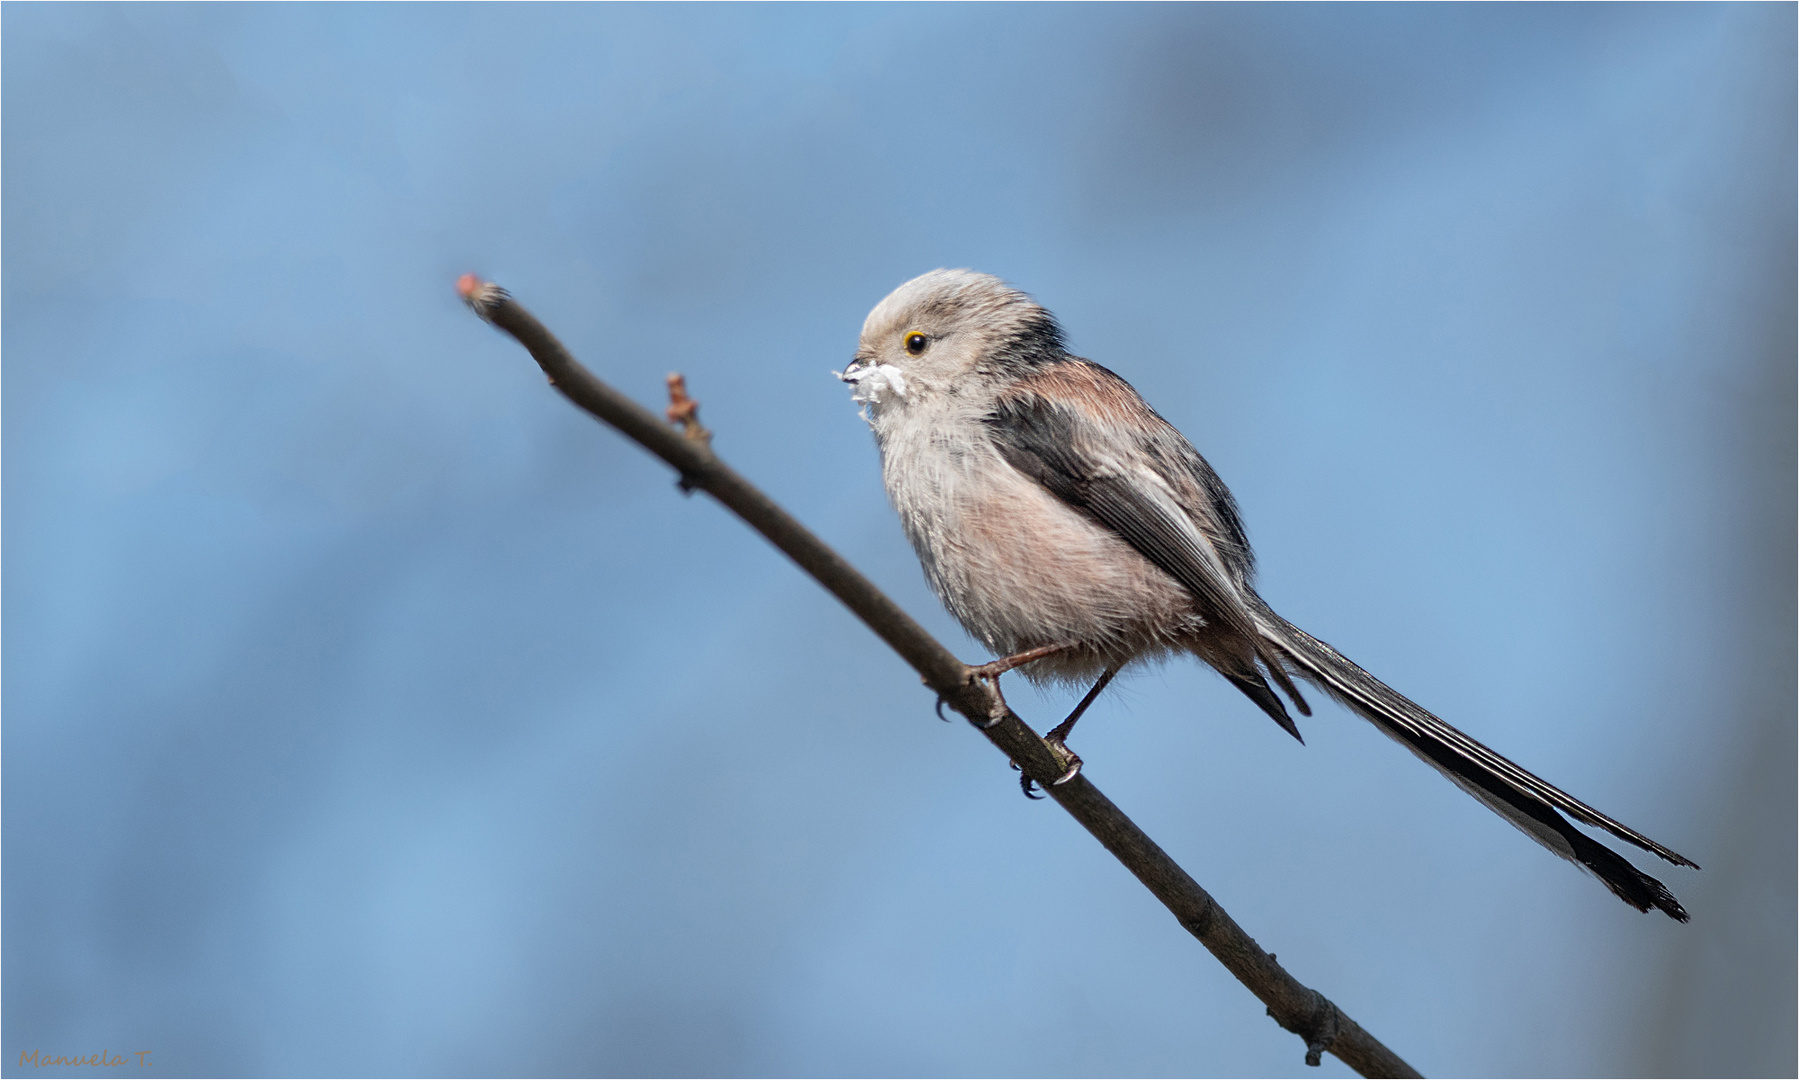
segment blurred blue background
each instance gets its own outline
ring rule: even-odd
[[[940,265],[1001,274],[1061,315],[1077,350],[1123,373],[1206,453],[1241,500],[1273,605],[1452,722],[1707,868],[1654,867],[1694,913],[1690,927],[1634,913],[1342,710],[1321,708],[1301,748],[1197,664],[1139,674],[1100,703],[1075,740],[1093,778],[1292,968],[1428,1074],[1787,1075],[1794,1073],[1794,6],[7,6],[4,17],[4,1056],[145,1050],[170,1075],[1296,1075],[1303,1049],[1064,813],[1023,799],[1005,762],[962,724],[938,724],[918,680],[828,596],[730,516],[552,393],[524,353],[460,307],[451,284],[468,269],[508,286],[606,379],[655,406],[666,371],[684,371],[722,451],[971,660],[985,659],[931,598],[882,493],[872,440],[837,381],[867,309],[902,280]],[[1041,728],[1070,704],[1014,685],[1012,702]]]

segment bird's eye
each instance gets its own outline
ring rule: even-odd
[[[913,332],[906,335],[904,342],[906,351],[913,356],[921,355],[928,344],[928,339],[923,333]]]

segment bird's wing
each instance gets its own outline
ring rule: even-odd
[[[1258,636],[1247,597],[1248,548],[1227,491],[1220,501],[1204,488],[1206,478],[1221,493],[1224,488],[1183,437],[1151,410],[1128,384],[1099,365],[1072,359],[1045,366],[1012,384],[984,420],[1006,462],[1122,538],[1146,558],[1181,583],[1193,596],[1202,618],[1252,644]]]

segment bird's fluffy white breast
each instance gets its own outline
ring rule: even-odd
[[[1107,666],[1130,656],[1155,657],[1174,645],[1178,633],[1195,627],[1190,596],[1171,578],[1120,539],[1011,466],[984,433],[983,410],[966,397],[920,393],[875,406],[871,422],[881,448],[884,484],[933,589],[968,631],[999,655],[1045,644],[1079,641],[1091,647],[1034,664],[1025,674],[1035,678],[1088,680]]]

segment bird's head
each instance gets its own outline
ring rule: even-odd
[[[1053,316],[1028,296],[993,276],[966,270],[937,269],[906,282],[881,301],[867,316],[853,363],[838,377],[853,385],[855,399],[879,411],[900,403],[952,392],[969,378],[1001,378],[1064,356],[1063,335]]]

